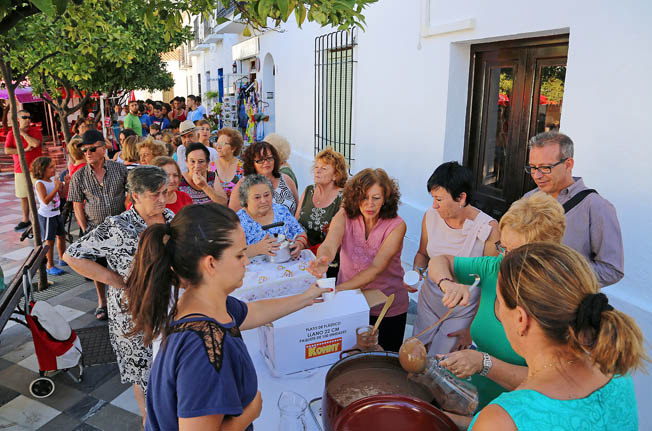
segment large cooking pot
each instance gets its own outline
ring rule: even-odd
[[[402,395],[378,395],[361,399],[350,404],[336,418],[333,429],[335,431],[359,431],[363,430],[386,431],[392,431],[406,429],[413,431],[458,431],[456,425],[444,414],[433,405],[416,398]]]
[[[322,403],[322,417],[325,431],[334,431],[335,420],[345,407],[360,399],[388,394],[403,395],[421,400],[429,404],[434,397],[426,387],[407,379],[407,374],[400,365],[397,352],[364,352],[341,358],[346,352],[342,352],[340,360],[332,366],[326,375]],[[429,428],[431,430],[449,431],[447,427]],[[447,419],[444,413],[437,410],[437,414]]]

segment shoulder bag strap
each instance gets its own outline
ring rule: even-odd
[[[596,189],[587,189],[579,192],[563,205],[565,213],[567,213],[582,201],[584,198],[593,193],[597,193]]]

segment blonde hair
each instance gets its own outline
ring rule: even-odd
[[[546,336],[573,357],[584,358],[588,354],[604,374],[626,374],[629,370],[642,368],[642,362],[648,359],[644,349],[642,332],[631,317],[607,305],[607,298],[602,294],[594,272],[584,257],[568,246],[547,242],[525,244],[507,254],[502,261],[498,278],[499,291],[507,307],[512,310],[518,305],[538,323]]]
[[[335,186],[342,188],[346,184],[348,177],[347,164],[346,160],[342,154],[333,150],[331,147],[327,147],[315,156],[315,162],[320,161],[333,166],[335,173],[335,180],[334,182]]]
[[[67,151],[74,161],[79,161],[84,160],[84,154],[78,146],[80,144],[84,141],[81,137],[75,137],[70,140],[67,145]]]
[[[137,144],[143,140],[143,138],[137,135],[127,136],[122,144],[121,158],[125,161],[134,163],[135,162],[139,162],[138,150],[137,149]]]
[[[144,148],[150,149],[152,153],[153,157],[164,156],[168,156],[168,150],[166,146],[165,142],[159,140],[155,140],[150,136],[149,136],[137,144],[137,151],[140,152]]]
[[[291,152],[291,148],[288,140],[284,137],[275,133],[271,133],[265,136],[264,141],[272,145],[276,149],[279,154],[280,162],[281,165],[287,162],[290,156]]]
[[[541,192],[537,192],[531,196],[520,199],[514,202],[500,220],[498,228],[502,231],[508,228],[523,236],[526,243],[547,241],[552,242],[561,243],[565,232],[566,222],[564,209],[558,201],[545,193]]]

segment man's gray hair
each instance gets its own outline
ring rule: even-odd
[[[240,203],[243,208],[246,208],[247,206],[248,197],[250,188],[255,185],[264,184],[268,186],[272,194],[273,192],[273,186],[270,180],[264,176],[259,174],[253,174],[245,177],[241,184],[239,188],[239,195]]]
[[[535,147],[539,148],[554,144],[558,144],[560,147],[560,159],[568,158],[572,158],[574,154],[574,144],[570,137],[557,131],[549,131],[540,133],[532,137],[529,141],[529,149]]]
[[[159,167],[147,165],[149,166],[139,166],[129,171],[127,179],[127,189],[130,199],[133,193],[141,194],[146,191],[155,192],[168,182],[168,177],[165,171]]]

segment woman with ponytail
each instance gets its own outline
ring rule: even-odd
[[[637,410],[633,384],[629,372],[643,367],[643,361],[648,360],[643,347],[643,337],[641,331],[632,318],[612,307],[603,293],[590,266],[580,254],[567,246],[549,243],[531,243],[508,253],[501,263],[497,288],[496,315],[502,323],[512,348],[526,360],[528,367],[528,377],[514,391],[501,394],[475,417],[469,428],[475,431],[492,430],[603,430],[638,431]]]
[[[145,393],[152,357],[151,349],[143,344],[142,333],[132,337],[126,336],[131,332],[132,324],[130,315],[125,312],[124,295],[125,280],[128,274],[139,243],[139,236],[148,226],[170,222],[174,216],[173,211],[166,209],[168,176],[161,168],[150,166],[141,166],[130,171],[127,178],[127,189],[134,206],[119,215],[110,217],[70,246],[64,256],[64,260],[80,275],[105,283],[108,287],[107,297],[110,341],[116,355],[122,383],[131,383],[143,418],[146,412],[145,403]],[[97,310],[107,314],[106,308],[102,307]]]
[[[146,346],[161,335],[163,342],[152,366],[147,397],[147,430],[252,430],[252,422],[261,413],[262,399],[257,389],[257,379],[254,367],[239,331],[258,327],[311,304],[324,291],[315,284],[301,294],[288,297],[244,303],[230,296],[231,292],[241,286],[247,264],[245,235],[236,213],[220,204],[210,203],[184,207],[168,225],[152,225],[143,234],[127,284],[127,300],[134,324],[133,333],[143,332]],[[179,288],[185,289],[179,299]]]

